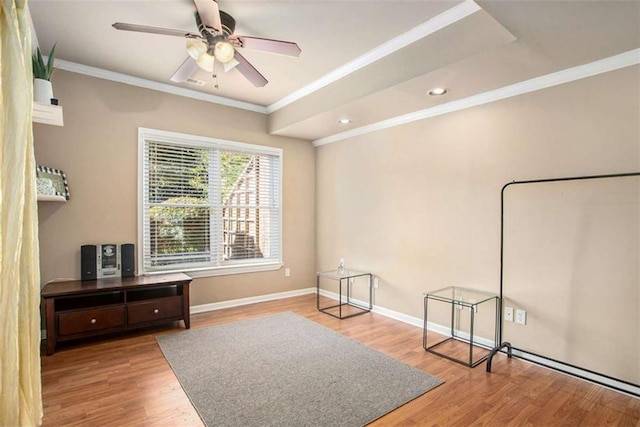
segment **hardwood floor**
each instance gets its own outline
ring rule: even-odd
[[[444,379],[446,383],[373,422],[371,426],[421,426],[516,425],[539,426],[562,425],[591,426],[640,426],[640,400],[532,364],[498,355],[493,362],[493,373],[486,373],[484,363],[472,369],[425,352],[422,347],[422,329],[372,313],[343,320],[339,320],[317,311],[315,294],[192,315],[191,328],[198,328],[287,311],[292,311],[411,365]],[[42,355],[44,426],[203,426],[200,420],[154,340],[156,335],[183,331],[181,321],[178,327],[157,328],[107,339],[62,344],[53,356]]]

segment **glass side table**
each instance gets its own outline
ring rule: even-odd
[[[368,272],[363,272],[346,269],[321,272],[317,272],[317,309],[336,318],[343,319],[371,312],[372,306],[373,274]],[[338,292],[337,294],[338,304],[322,307],[320,301],[321,279],[328,279],[338,282]],[[368,298],[368,301],[362,301],[354,300],[354,292],[353,287],[355,283],[366,281],[364,293],[362,293],[363,298]]]
[[[488,358],[490,350],[496,346],[498,341],[500,308],[499,296],[493,293],[473,289],[452,286],[441,289],[424,293],[424,312],[423,347],[426,351],[473,368]],[[444,303],[450,305],[450,333],[444,340],[431,344],[427,343],[427,327],[430,301]],[[493,334],[493,341],[485,344],[479,344],[475,336],[475,322],[481,305],[492,305],[493,319],[493,328],[488,328]],[[469,327],[467,332],[460,329],[468,308]],[[468,346],[468,358],[464,357],[467,352],[454,342],[460,342]],[[482,349],[483,354],[474,360],[474,349]]]

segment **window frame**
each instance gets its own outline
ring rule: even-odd
[[[204,277],[224,275],[239,274],[279,270],[283,265],[283,227],[283,150],[279,148],[216,138],[147,128],[138,127],[138,159],[137,163],[138,173],[138,201],[137,206],[138,226],[138,272],[145,275],[164,274],[174,272],[186,272],[192,277]],[[252,259],[247,262],[234,261],[221,266],[208,266],[173,269],[169,268],[157,270],[145,270],[145,260],[144,256],[146,240],[144,220],[145,171],[145,140],[168,143],[168,144],[221,149],[225,150],[246,152],[251,154],[275,156],[279,173],[279,180],[274,185],[278,195],[278,256],[277,260],[260,261],[256,259]]]

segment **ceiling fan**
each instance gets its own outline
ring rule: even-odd
[[[235,19],[224,11],[220,11],[216,0],[194,0],[197,12],[196,18],[199,34],[177,30],[117,22],[112,25],[115,29],[122,30],[185,37],[187,41],[187,51],[189,56],[173,75],[170,79],[175,82],[184,82],[195,72],[198,66],[213,74],[215,60],[222,63],[226,72],[234,67],[256,87],[263,87],[268,83],[267,79],[240,54],[237,48],[245,48],[297,57],[301,54],[301,50],[296,43],[234,34],[235,26]]]

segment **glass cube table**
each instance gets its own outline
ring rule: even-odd
[[[488,358],[490,350],[496,346],[498,341],[500,308],[499,296],[493,293],[460,287],[452,286],[424,293],[424,312],[423,347],[426,351],[473,368]],[[444,339],[432,344],[428,344],[427,333],[430,300],[433,303],[443,303],[450,306],[450,328],[448,336]],[[487,336],[481,345],[475,336],[476,318],[482,305],[483,311],[485,306],[491,306],[489,312],[493,315],[492,324],[485,325],[485,331],[494,334],[492,343]],[[468,359],[460,346],[453,345],[454,340],[468,346]],[[474,349],[478,349],[482,347],[483,355],[474,359]],[[461,324],[468,317],[469,331],[464,331]],[[448,346],[447,351],[440,350]],[[468,309],[469,315],[465,315]]]
[[[337,270],[327,271],[317,273],[317,309],[336,318],[343,319],[371,312],[372,306],[373,273],[357,271],[348,269]],[[337,304],[321,307],[320,295],[321,291],[321,279],[333,280],[338,282]],[[353,288],[355,283],[365,281],[363,296],[369,301],[363,301],[355,300]]]

